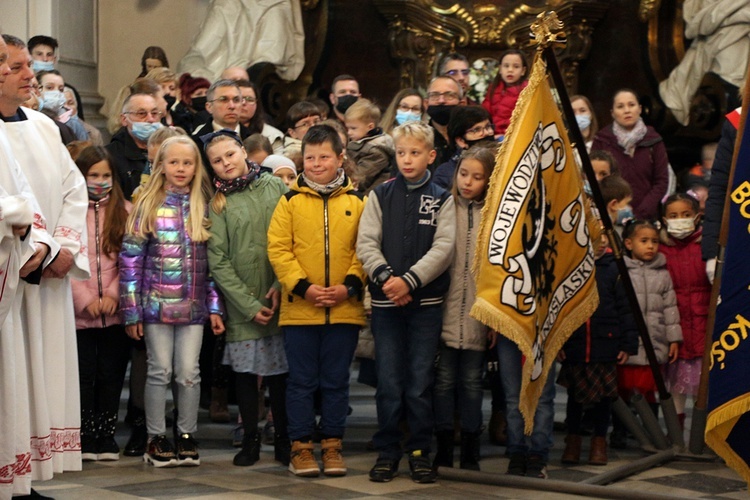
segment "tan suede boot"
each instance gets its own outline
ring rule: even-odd
[[[339,438],[330,438],[321,440],[323,468],[323,473],[328,476],[343,476],[347,474],[347,469],[341,453],[342,451],[342,440]]]
[[[319,476],[320,472],[319,466],[313,455],[314,444],[310,442],[293,441],[291,451],[291,457],[288,470],[298,476],[305,477],[315,477]]]

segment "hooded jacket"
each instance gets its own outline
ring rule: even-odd
[[[271,219],[268,231],[268,258],[282,287],[279,326],[292,326],[338,324],[353,324],[363,326],[365,322],[362,292],[366,276],[355,251],[360,218],[365,204],[363,196],[354,190],[350,180],[346,178],[343,185],[327,195],[322,195],[305,184],[303,176],[299,176],[288,193],[281,197]],[[353,288],[356,293],[331,309],[318,307],[304,299],[306,291],[313,284],[325,287],[340,284]]]
[[[680,317],[677,305],[677,301],[671,278],[666,267],[666,259],[663,254],[657,253],[653,260],[649,262],[645,262],[625,256],[625,260],[642,313],[644,317],[655,352],[658,363],[663,364],[667,363],[670,343],[683,341],[680,325]],[[639,340],[638,354],[629,358],[626,365],[649,365],[641,340]]]

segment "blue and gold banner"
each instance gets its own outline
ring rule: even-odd
[[[729,229],[720,286],[720,294],[716,311],[710,356],[708,415],[705,440],[707,444],[750,484],[750,364],[750,271],[750,165],[750,131],[743,120],[738,135],[740,146],[735,160],[734,173],[729,203]],[[744,108],[743,116],[748,112]]]
[[[519,408],[525,419],[525,431],[530,434],[537,404],[549,371],[559,350],[573,331],[589,318],[599,304],[594,275],[595,264],[591,242],[588,211],[582,191],[582,181],[560,112],[552,96],[544,60],[537,53],[527,87],[520,95],[491,177],[480,228],[473,270],[477,286],[477,299],[471,311],[473,317],[516,343],[526,359],[523,368]]]

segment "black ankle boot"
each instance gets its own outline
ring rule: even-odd
[[[460,468],[465,469],[479,471],[480,445],[479,433],[470,433],[462,431],[461,436],[460,461]]]
[[[287,434],[283,434],[275,433],[274,438],[274,456],[275,460],[285,466],[288,466],[290,462],[291,444]]]
[[[141,456],[146,452],[146,448],[148,437],[146,427],[145,418],[141,418],[135,419],[132,428],[131,435],[123,451],[123,455],[128,456]]]
[[[454,434],[453,430],[436,431],[437,445],[437,451],[433,463],[433,469],[437,469],[440,467],[453,467],[454,453]]]
[[[245,467],[254,465],[259,460],[260,444],[260,437],[256,430],[256,432],[251,434],[246,433],[243,438],[242,447],[240,451],[235,456],[232,463],[236,466],[241,466]]]

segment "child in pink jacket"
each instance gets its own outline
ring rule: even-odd
[[[125,333],[118,310],[119,300],[119,280],[118,257],[130,205],[125,199],[117,180],[110,155],[103,147],[91,146],[84,149],[75,161],[86,179],[89,196],[89,206],[87,214],[88,254],[92,277],[86,281],[72,281],[76,321],[81,405],[81,444],[83,460],[118,460],[120,450],[114,439],[120,397],[130,352],[130,341]]]

